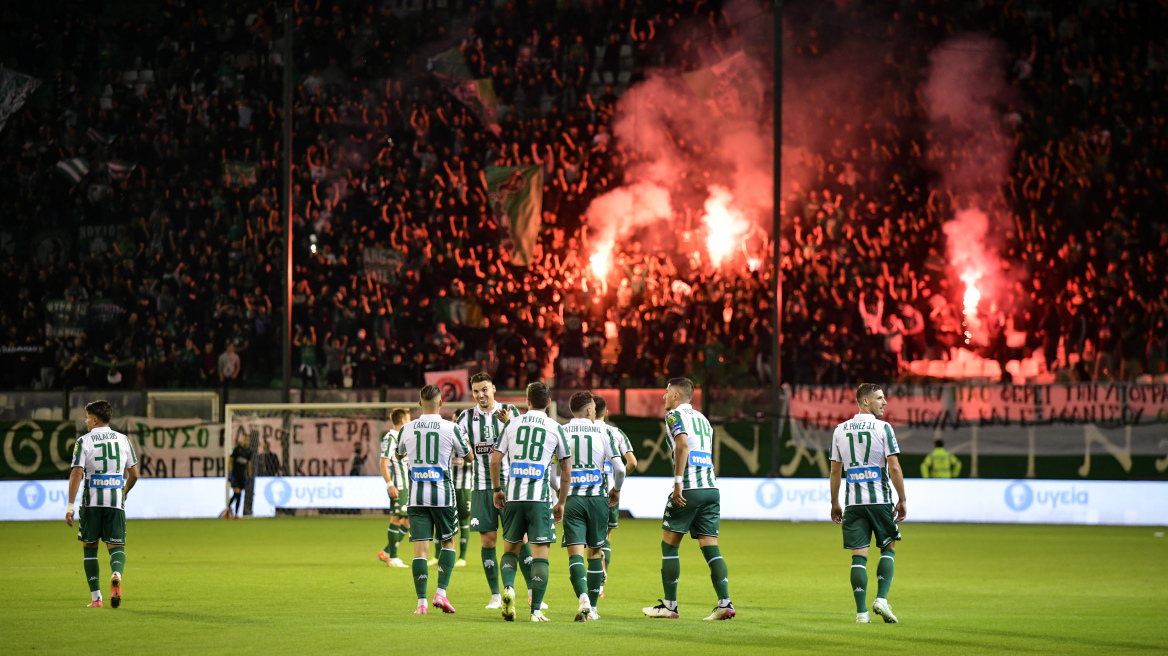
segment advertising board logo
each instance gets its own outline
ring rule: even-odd
[[[780,485],[776,481],[767,479],[760,483],[756,491],[756,500],[761,507],[768,509],[772,509],[776,507],[781,503],[783,495],[783,491]]]
[[[17,493],[17,499],[21,506],[28,510],[33,511],[39,509],[44,503],[46,499],[46,494],[42,485],[35,481],[30,481],[22,486]]]
[[[290,484],[282,478],[272,478],[267,485],[264,492],[266,500],[274,507],[284,507],[291,500],[292,490]]]
[[[1006,488],[1004,500],[1007,506],[1018,513],[1026,510],[1033,504],[1034,498],[1034,493],[1030,486],[1022,481],[1016,481]]]

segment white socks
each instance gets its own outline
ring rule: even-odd
[[[91,591],[91,601],[98,601],[102,599],[100,590]]]
[[[446,590],[442,588],[438,588],[437,590],[436,588],[436,594],[437,596],[446,597]]]

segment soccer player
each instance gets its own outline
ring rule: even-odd
[[[596,410],[595,423],[604,427],[611,438],[617,454],[624,456],[624,471],[621,476],[627,475],[636,469],[637,463],[630,441],[626,434],[616,426],[609,425],[605,421],[608,415],[607,403],[604,398],[593,394]],[[608,528],[605,544],[602,550],[604,555],[602,583],[600,587],[599,596],[604,597],[603,589],[608,577],[607,571],[611,563],[612,554],[611,547],[611,536],[613,531],[619,527],[619,505],[613,505],[609,507]],[[605,462],[605,472],[608,477],[607,482],[611,488],[615,471],[620,467],[619,461]]]
[[[562,429],[572,454],[570,491],[565,504],[563,545],[569,552],[569,576],[580,604],[574,621],[581,622],[600,618],[596,609],[604,573],[602,548],[606,542],[610,505],[615,507],[619,501],[619,491],[624,478],[624,469],[606,427],[595,423],[595,404],[593,395],[588,392],[577,392],[568,400],[573,419]],[[617,467],[612,475],[604,473],[615,462]],[[614,477],[610,489],[609,476]],[[585,548],[588,559],[585,566]]]
[[[470,380],[472,394],[477,404],[474,408],[464,410],[456,422],[468,437],[473,456],[467,459],[469,490],[469,531],[480,533],[481,555],[484,572],[492,595],[486,609],[500,609],[502,605],[499,584],[497,547],[497,535],[500,514],[494,503],[490,472],[491,453],[501,434],[507,420],[499,420],[505,410],[507,418],[520,416],[519,409],[513,405],[496,403],[495,396],[496,389],[489,374],[481,372],[472,376]],[[525,542],[519,551],[520,565],[530,591],[531,547]],[[506,477],[502,475],[504,486]]]
[[[231,454],[231,464],[232,468],[231,483],[233,494],[228,503],[226,518],[232,518],[241,519],[240,504],[244,492],[247,488],[251,472],[252,452],[250,448],[250,439],[247,434],[243,434],[239,438]],[[234,503],[234,512],[231,511]]]
[[[832,500],[831,519],[842,526],[844,548],[852,551],[852,559],[850,579],[857,607],[857,623],[870,622],[866,606],[867,570],[867,556],[873,533],[882,552],[877,568],[878,591],[871,608],[888,623],[898,622],[887,600],[894,573],[895,542],[902,539],[897,524],[906,517],[906,499],[901,468],[898,461],[899,450],[891,425],[881,420],[887,403],[884,393],[878,385],[866,383],[859,386],[856,393],[858,415],[836,427],[832,438],[830,483]],[[845,497],[846,510],[841,508],[838,497],[845,468],[847,479]],[[890,483],[895,487],[898,498],[894,509]]]
[[[403,408],[397,408],[391,412],[390,420],[393,428],[384,435],[381,442],[380,472],[386,483],[388,495],[390,499],[390,524],[387,530],[388,540],[385,549],[378,553],[377,557],[386,563],[388,567],[406,567],[405,563],[398,558],[398,544],[407,535],[409,527],[408,510],[409,484],[404,463],[394,456],[399,440],[399,434],[404,424],[410,417],[409,411]]]
[[[664,511],[661,571],[665,597],[658,606],[644,608],[643,612],[650,617],[675,619],[679,617],[677,590],[680,573],[678,548],[686,532],[698,541],[709,568],[718,603],[706,620],[729,620],[737,615],[728,592],[728,569],[718,547],[720,515],[720,495],[713,469],[713,430],[707,418],[690,405],[695,389],[689,378],[673,378],[668,383],[665,394],[667,437],[673,460],[674,486]]]
[[[454,506],[455,496],[450,468],[453,457],[464,458],[470,451],[460,428],[452,422],[442,419],[439,413],[442,403],[441,389],[429,383],[420,390],[421,417],[402,426],[395,455],[409,468],[411,485],[408,511],[410,538],[415,550],[411,568],[419,601],[415,614],[428,614],[426,597],[429,567],[427,561],[431,537],[437,532],[441,545],[438,566],[439,579],[433,603],[447,614],[456,612],[446,595],[455,560],[454,537],[457,532],[457,514]]]
[[[74,445],[67,510],[65,520],[69,527],[74,526],[74,500],[83,480],[84,486],[79,517],[78,540],[83,542],[84,559],[83,566],[91,594],[91,602],[88,607],[103,607],[103,602],[99,586],[98,540],[105,541],[109,555],[112,573],[110,583],[111,607],[120,608],[122,597],[122,579],[125,563],[125,498],[138,480],[137,461],[130,441],[126,436],[111,429],[112,407],[108,401],[100,400],[87,404],[85,422],[89,432],[79,438]]]
[[[531,622],[549,622],[540,609],[546,591],[549,573],[548,560],[549,545],[555,541],[555,524],[562,520],[571,477],[570,451],[560,425],[546,414],[551,392],[545,384],[537,382],[527,386],[528,413],[509,421],[491,455],[490,467],[495,507],[501,511],[505,545],[501,565],[504,589],[502,593],[503,619],[513,622],[516,614],[514,580],[524,536],[528,536],[533,554],[531,583],[532,587]],[[559,459],[561,478],[558,499],[551,508],[550,466],[553,455]],[[505,457],[509,463],[506,490],[502,487],[501,469]]]

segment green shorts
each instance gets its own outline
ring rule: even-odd
[[[109,545],[124,545],[126,534],[125,512],[121,509],[104,507],[80,507],[78,515],[78,540],[84,543],[94,543],[102,541]]]
[[[470,531],[483,533],[498,531],[500,517],[500,512],[494,505],[494,492],[490,490],[476,490],[471,493],[470,515]]]
[[[535,544],[544,544],[556,542],[555,524],[550,503],[537,501],[508,501],[502,512],[502,521],[504,540],[512,544],[523,542],[524,535],[528,535],[528,542]]]
[[[471,513],[473,491],[470,489],[460,488],[455,490],[456,496],[456,511],[460,522],[469,518]]]
[[[607,526],[609,517],[608,498],[597,496],[569,496],[566,502],[563,519],[563,546],[576,545],[584,545],[594,550],[602,547],[607,538]]]
[[[663,529],[678,533],[690,533],[692,537],[706,536],[717,537],[719,533],[720,511],[720,492],[716,487],[705,489],[691,489],[683,490],[683,497],[687,504],[679,509],[673,505],[672,493],[668,496],[662,524]]]
[[[874,504],[870,505],[849,505],[845,510],[842,522],[843,540],[844,548],[851,550],[869,547],[872,543],[872,535],[875,534],[877,546],[882,549],[895,541],[902,539],[894,517],[892,504]]]
[[[409,533],[411,542],[428,541],[433,538],[443,542],[451,539],[458,533],[458,523],[457,512],[453,506],[437,507],[411,505],[408,510],[408,515],[410,522]]]
[[[608,508],[608,530],[617,529],[619,526],[619,506],[615,507]]]

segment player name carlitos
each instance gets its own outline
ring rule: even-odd
[[[413,423],[413,429],[432,429],[436,430],[441,428],[440,423],[435,421],[429,421],[415,420]]]

